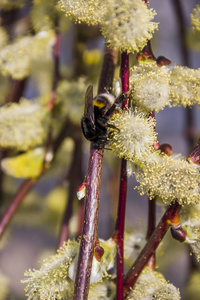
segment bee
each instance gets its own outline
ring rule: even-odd
[[[115,111],[118,105],[126,100],[129,94],[129,92],[120,95],[119,97],[115,98],[112,94],[108,93],[102,93],[93,98],[93,86],[90,85],[86,90],[85,99],[85,103],[84,114],[81,120],[81,125],[82,131],[86,139],[96,144],[100,148],[104,148],[108,137],[108,133],[107,129],[110,128],[117,129],[116,127],[108,123],[110,119]]]

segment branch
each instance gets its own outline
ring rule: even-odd
[[[58,248],[62,246],[65,240],[66,241],[69,237],[69,221],[72,215],[73,201],[75,197],[77,189],[78,183],[79,181],[80,183],[80,178],[82,175],[82,145],[82,138],[80,130],[80,127],[77,128],[77,137],[75,133],[75,140],[74,138],[75,144],[74,152],[73,154],[73,158],[67,179],[71,180],[70,181],[69,186],[69,192],[68,199],[63,218],[61,230],[58,244]]]
[[[122,158],[121,162],[120,185],[119,198],[117,218],[115,228],[113,235],[113,239],[115,239],[117,244],[117,285],[116,283],[117,289],[116,294],[118,300],[123,299],[123,272],[124,266],[123,249],[124,233],[125,217],[126,205],[127,183],[127,164],[126,160]],[[120,74],[122,82],[122,93],[128,92],[129,88],[129,55],[124,52],[121,55],[121,67]],[[129,104],[127,99],[123,104],[123,109]]]
[[[189,55],[189,51],[187,47],[186,36],[186,28],[184,15],[183,6],[180,0],[172,0],[172,3],[174,7],[174,11],[176,16],[178,29],[180,38],[180,52],[182,59],[184,65],[189,67],[190,65]],[[194,146],[195,138],[195,129],[193,117],[194,117],[194,108],[192,107],[186,107],[186,122],[185,135],[190,149]]]
[[[5,230],[12,218],[17,209],[27,194],[36,182],[36,179],[32,178],[23,182],[18,191],[14,197],[11,203],[0,222],[0,238],[1,238]]]
[[[98,217],[100,197],[100,190],[101,176],[103,157],[104,149],[99,149],[95,144],[91,143],[86,180],[86,188],[85,211],[84,216],[82,233],[79,254],[78,266],[76,275],[74,295],[74,300],[83,300],[88,298],[90,279],[91,270],[94,253],[94,249],[95,245],[98,240],[97,229],[98,221]],[[98,93],[102,93],[106,90],[111,89],[113,80],[115,66],[117,61],[117,54],[113,49],[106,48],[104,58],[100,80],[99,82]]]
[[[132,287],[150,258],[154,253],[161,241],[165,235],[168,229],[177,217],[177,215],[179,215],[181,207],[176,201],[175,203],[171,204],[164,214],[153,233],[135,262],[127,274],[124,280],[124,288],[123,293],[124,297],[126,297]]]

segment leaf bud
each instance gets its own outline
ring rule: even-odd
[[[99,261],[100,262],[102,257],[104,253],[104,249],[99,245],[97,245],[94,250],[94,255],[98,262]]]
[[[80,185],[77,191],[77,196],[78,200],[82,200],[85,196],[86,192],[86,184],[84,183]]]
[[[163,56],[159,56],[156,60],[158,67],[166,66],[170,64],[171,64],[171,60],[170,60]]]
[[[185,241],[187,236],[187,232],[185,228],[183,226],[179,225],[178,227],[171,227],[171,233],[173,238],[181,242],[184,242]]]
[[[173,154],[172,150],[172,146],[169,144],[161,144],[158,149],[159,150],[164,154],[171,155]]]

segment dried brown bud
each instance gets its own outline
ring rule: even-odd
[[[175,227],[171,227],[171,233],[173,238],[181,242],[184,242],[185,241],[187,236],[187,232],[185,228],[184,227],[180,225],[181,226]]]
[[[94,251],[94,255],[98,262],[99,261],[100,262],[101,261],[101,257],[102,257],[104,253],[104,249],[100,246],[99,245],[95,247]]]
[[[161,144],[158,149],[162,151],[161,152],[164,154],[171,155],[173,154],[172,150],[172,146],[169,144]]]
[[[195,147],[195,148],[187,159],[189,162],[192,162],[196,164],[200,165],[200,141],[198,141],[198,143]]]
[[[160,67],[164,65],[166,66],[167,65],[171,64],[171,61],[170,60],[163,56],[159,56],[156,60],[158,67]]]
[[[142,60],[143,56],[142,53],[138,53],[137,56],[137,60],[138,62]]]
[[[153,145],[154,150],[157,151],[160,147],[160,146],[159,142],[155,142]]]

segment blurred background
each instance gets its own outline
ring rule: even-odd
[[[21,300],[25,299],[24,285],[20,283],[24,276],[24,272],[30,268],[38,268],[40,260],[56,251],[63,214],[69,194],[70,180],[70,163],[73,156],[74,143],[70,134],[65,139],[57,154],[56,158],[51,167],[37,183],[24,200],[10,224],[1,240],[0,249],[0,270],[9,279],[9,292],[6,299],[12,299]],[[198,1],[189,0],[150,0],[150,7],[155,9],[157,13],[154,21],[159,22],[159,29],[154,35],[152,42],[152,50],[156,57],[162,55],[171,60],[173,64],[188,66],[195,69],[200,67],[200,43],[191,30],[190,14]],[[61,67],[62,77],[69,79],[76,72],[76,79],[81,74],[90,74],[93,84],[97,83],[101,65],[104,46],[104,41],[98,30],[67,22],[61,34]],[[166,108],[156,115],[156,129],[160,144],[169,143],[172,147],[174,153],[181,153],[187,156],[190,152],[194,143],[198,140],[200,131],[200,113],[198,107],[194,106],[190,112],[182,107]],[[120,163],[118,159],[113,159],[108,150],[105,150],[105,156],[103,168],[101,198],[99,220],[99,237],[105,239],[109,238],[113,231],[117,207],[119,172]],[[157,262],[157,269],[165,274],[166,279],[180,289],[182,298],[186,300],[184,289],[186,285],[191,264],[187,247],[172,239],[169,232],[162,243]],[[132,176],[128,183],[128,192],[126,216],[126,227],[145,231],[147,219],[147,197],[139,195],[134,188],[137,183]],[[32,2],[28,2],[22,8],[8,11],[5,13],[2,9],[1,14],[2,20],[7,18],[7,28],[12,27],[12,34],[17,35],[14,31],[27,30],[30,34],[29,19]],[[5,211],[18,188],[24,180],[13,178],[3,174],[3,204],[1,208],[1,215]],[[87,166],[89,143],[82,138],[82,169],[76,181],[74,191],[83,181]],[[34,75],[28,77],[22,94],[25,98],[30,99],[39,96]],[[83,53],[84,43],[87,49],[98,51],[94,55],[97,59],[89,65],[87,71],[81,69],[82,65],[79,60]],[[185,49],[182,44],[180,20],[176,11],[176,1],[181,3],[185,33]],[[78,199],[71,219],[71,236],[73,236],[73,228],[76,232]],[[47,89],[51,88],[43,73],[43,90],[47,85]],[[158,220],[163,211],[163,207],[157,206],[157,213]],[[84,54],[85,60],[89,60],[87,50]],[[131,63],[135,63],[136,59],[134,54],[131,59]],[[75,126],[79,127],[81,123],[77,122]],[[74,56],[78,56],[78,61],[75,60]],[[77,119],[81,118],[78,111]],[[190,128],[187,126],[190,118]],[[62,164],[64,157],[66,164]],[[70,87],[76,89],[75,85]],[[196,300],[200,299],[198,294]],[[77,43],[77,48],[73,45]]]

